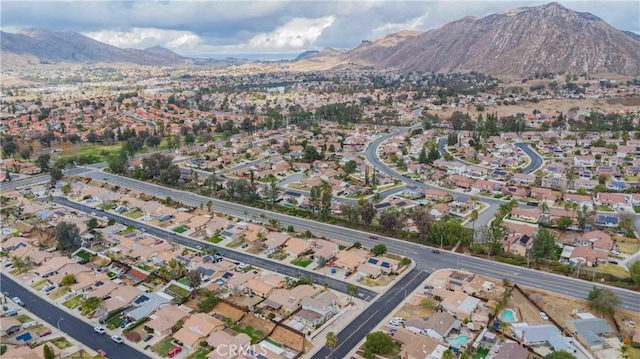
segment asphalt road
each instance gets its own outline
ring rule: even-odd
[[[94,332],[93,327],[69,314],[65,311],[58,308],[24,288],[5,275],[0,275],[3,292],[7,292],[12,296],[18,296],[25,304],[25,309],[31,312],[55,328],[59,324],[61,330],[75,340],[80,342],[94,350],[100,349],[105,350],[109,358],[150,358],[125,344],[116,344],[111,340],[109,335],[100,335]]]
[[[531,160],[531,161],[523,170],[524,173],[529,174],[536,171],[540,167],[541,167],[544,161],[542,157],[535,151],[530,147],[530,143],[521,142],[514,145],[527,154]]]
[[[174,232],[162,229],[109,212],[100,211],[60,197],[53,198],[56,203],[88,213],[95,211],[98,216],[106,216],[109,218],[114,218],[116,221],[125,225],[131,225],[139,229],[143,228],[148,233],[160,238],[194,248],[201,247],[205,250],[215,249],[219,253],[225,257],[235,261],[246,263],[294,278],[298,277],[303,278],[310,275],[314,283],[321,285],[327,283],[329,287],[340,292],[347,293],[347,289],[348,283],[334,278],[329,275],[315,271],[308,271],[304,269],[281,264],[277,262],[243,253],[230,250],[225,247],[220,247],[213,244],[192,239],[178,234]],[[358,297],[366,301],[371,301],[378,293],[366,288],[358,286]]]
[[[445,251],[435,254],[431,252],[432,248],[426,246],[382,236],[375,240],[369,238],[369,233],[306,219],[209,198],[191,193],[180,191],[124,177],[94,172],[88,172],[85,176],[96,178],[108,177],[109,183],[144,193],[155,195],[161,198],[168,197],[191,206],[198,206],[211,200],[213,204],[212,210],[248,220],[253,220],[266,223],[271,219],[278,220],[282,226],[294,226],[296,231],[310,231],[315,235],[342,240],[352,243],[359,240],[367,249],[379,243],[385,244],[390,252],[411,258],[415,261],[419,269],[425,268],[432,269],[455,268],[466,269],[481,275],[485,275],[499,279],[505,278],[514,283],[535,286],[538,282],[546,290],[557,293],[571,295],[578,298],[586,298],[594,283],[483,259]],[[614,287],[610,287],[621,299],[621,307],[634,310],[640,311],[640,301],[636,292]],[[240,261],[254,263],[249,259]],[[423,184],[413,181],[417,184]]]
[[[331,358],[347,358],[348,353],[369,333],[388,315],[419,285],[424,282],[431,273],[425,270],[414,269],[409,273],[396,284],[393,288],[382,295],[377,301],[370,305],[361,313],[359,317],[337,334],[337,344],[332,353],[326,346],[319,350],[312,358],[317,359],[324,359],[331,355]]]

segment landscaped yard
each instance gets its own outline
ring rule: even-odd
[[[37,282],[31,286],[34,289],[39,291],[40,290],[46,286],[48,282],[48,280],[44,279],[46,280],[42,280],[38,282]]]
[[[118,315],[116,316],[115,316],[106,322],[106,324],[107,328],[112,329],[119,328],[122,322],[123,322],[123,318],[119,315]]]
[[[243,327],[235,326],[237,327],[233,327],[233,330],[239,333],[244,333],[248,335],[251,339],[252,344],[256,344],[262,340],[263,340],[266,334],[263,332],[259,330],[254,331],[254,328],[250,326]]]
[[[209,349],[200,348],[186,358],[188,359],[205,359],[210,351]]]
[[[310,258],[303,256],[301,257],[300,257],[291,262],[293,265],[300,266],[306,268],[307,266],[313,262]]]
[[[153,271],[153,267],[150,266],[145,264],[140,264],[142,265],[138,265],[138,268],[142,269],[142,270],[150,272]]]
[[[173,229],[174,232],[182,234],[183,233],[187,231],[188,230],[188,228],[182,225]]]
[[[94,358],[94,356],[87,352],[83,350],[81,350],[75,353],[70,356],[71,359],[90,359]]]
[[[604,205],[598,205],[597,208],[598,211],[613,212],[613,209],[611,207]]]
[[[139,210],[135,210],[125,214],[125,216],[130,217],[128,218],[136,219],[142,216],[142,212]]]
[[[216,244],[219,243],[225,239],[219,234],[217,234],[209,238],[209,241]]]
[[[616,244],[618,248],[618,250],[622,253],[631,255],[636,253],[640,248],[640,246],[637,241],[636,243],[624,241],[617,241]]]
[[[80,305],[83,301],[82,299],[82,295],[78,295],[64,302],[63,303],[64,306],[70,309],[74,309]]]
[[[59,289],[52,292],[49,296],[52,300],[55,300],[61,297],[66,294],[70,291],[70,288],[66,287],[62,287],[64,288],[59,288]]]
[[[83,259],[87,262],[91,261],[91,259],[93,256],[94,255],[90,253],[83,250],[81,250],[74,255]]]
[[[72,346],[72,345],[66,338],[62,337],[52,340],[51,343],[53,344],[60,349],[64,349]]]
[[[168,353],[174,346],[175,345],[171,342],[175,339],[171,336],[168,336],[168,337],[162,340],[152,347],[152,351],[153,351],[157,353],[163,357],[166,357]]]
[[[105,210],[110,210],[116,207],[116,204],[111,202],[110,203],[102,204],[96,207]]]
[[[172,293],[183,298],[189,297],[190,291],[183,288],[177,285],[173,284],[172,283],[165,291],[169,293]]]
[[[21,323],[26,323],[34,320],[26,314],[22,314],[15,317],[15,319],[19,321]]]

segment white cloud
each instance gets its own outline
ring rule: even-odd
[[[166,47],[184,54],[188,53],[196,49],[202,42],[200,37],[188,31],[170,30],[166,30],[150,28],[134,28],[127,32],[121,31],[105,31],[84,33],[84,35],[108,44],[123,48],[146,48],[158,45]]]
[[[279,50],[288,50],[301,49],[311,46],[320,36],[324,30],[332,25],[336,19],[333,15],[314,19],[302,18],[294,18],[290,20],[284,25],[277,28],[274,31],[257,35],[250,39],[246,45],[240,47],[247,47],[253,49],[260,49],[268,51]]]
[[[377,27],[372,30],[373,37],[377,37],[405,30],[424,30],[424,27],[428,19],[429,14],[427,11],[424,15],[410,19],[408,21],[400,23],[387,23]]]

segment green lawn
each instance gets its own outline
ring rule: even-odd
[[[125,216],[134,219],[136,219],[142,216],[142,212],[139,210],[135,210],[125,214]]]
[[[172,342],[175,339],[171,336],[168,336],[168,337],[162,340],[152,347],[151,349],[163,357],[166,357],[169,351],[175,346]]]
[[[188,279],[186,278],[180,278],[182,279],[178,280],[179,283],[189,286],[190,284]]]
[[[219,243],[225,239],[219,234],[217,234],[209,238],[209,242],[215,243],[215,244]]]
[[[182,234],[183,233],[187,231],[189,229],[183,225],[180,226],[173,229],[174,232]]]
[[[598,211],[613,212],[613,209],[611,207],[604,205],[598,205],[597,208]]]
[[[483,348],[479,348],[476,354],[474,354],[473,359],[484,359],[488,355],[489,351],[490,350]]]
[[[280,348],[284,347],[282,346],[284,345],[270,338],[267,338],[264,340]]]
[[[15,317],[15,319],[19,321],[21,323],[26,323],[34,320],[26,314],[22,314]]]
[[[111,202],[110,203],[102,204],[98,206],[97,207],[104,210],[110,210],[116,207],[116,204]]]
[[[340,245],[339,246],[339,250],[343,250],[346,249],[346,246]]]
[[[138,269],[139,268],[146,271],[150,272],[153,271],[153,267],[150,266],[145,264],[140,264],[142,265],[138,265]]]
[[[198,349],[187,357],[186,359],[206,359],[207,356],[210,351],[209,349],[201,348]]]
[[[88,262],[91,261],[91,260],[93,256],[92,254],[83,250],[82,250],[78,252],[74,255],[81,258]]]
[[[62,303],[64,306],[70,309],[74,309],[80,305],[83,302],[82,295],[78,295]]]
[[[181,287],[174,284],[171,284],[165,291],[168,293],[172,293],[178,296],[185,298],[189,296],[190,293],[191,292]]]
[[[256,344],[258,343],[265,338],[266,334],[260,330],[254,331],[253,327],[249,326],[243,328],[238,326],[234,327],[233,326],[233,330],[239,333],[244,333],[251,337],[251,342],[252,344]]]
[[[302,256],[304,257],[300,257],[291,262],[293,265],[300,266],[305,268],[314,261],[307,257]]]
[[[107,328],[112,329],[119,328],[122,322],[123,322],[123,318],[119,315],[118,315],[116,316],[115,316],[106,322],[106,324]]]

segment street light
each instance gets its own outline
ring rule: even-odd
[[[60,318],[57,322],[57,327],[59,331],[61,331],[60,326],[60,322],[65,318]]]

